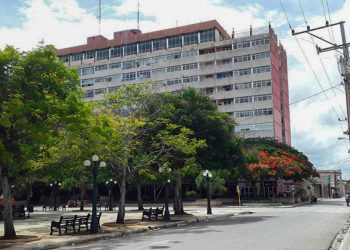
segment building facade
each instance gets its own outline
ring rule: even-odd
[[[344,197],[345,194],[347,190],[342,179],[342,173],[340,169],[338,170],[317,170],[320,176],[319,179],[320,179],[318,184],[319,188],[320,197],[329,198],[338,198],[339,196]]]
[[[82,86],[87,101],[101,100],[107,92],[114,91],[120,86],[126,84],[134,84],[150,81],[156,82],[154,86],[159,92],[168,92],[179,91],[188,87],[193,87],[205,94],[217,105],[219,110],[231,114],[239,124],[235,129],[236,133],[248,138],[255,137],[264,137],[273,138],[291,145],[287,65],[286,51],[278,42],[276,35],[270,26],[245,32],[229,35],[216,20],[204,22],[158,31],[143,34],[140,30],[130,30],[115,32],[114,38],[110,40],[100,35],[87,38],[87,44],[57,50],[58,55],[67,66],[78,68]]]

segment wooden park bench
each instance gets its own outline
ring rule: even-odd
[[[60,221],[51,221],[51,230],[50,235],[57,229],[60,235],[63,233],[61,233],[61,229],[62,229],[66,230],[63,232],[67,233],[67,231],[72,231],[75,233],[76,231],[75,226],[77,219],[77,215],[76,215],[72,217],[65,217],[65,219],[62,215],[59,220]]]
[[[158,216],[161,216],[163,220],[163,215],[164,207],[160,208],[156,207],[158,208],[154,209],[152,207],[149,209],[144,210],[142,216],[142,220],[143,220],[147,217],[150,221],[153,217],[156,220],[158,220]]]
[[[75,234],[77,230],[80,232],[82,228],[86,228],[88,232],[89,228],[90,223],[91,225],[91,221],[92,215],[91,217],[90,213],[85,216],[79,216],[75,215],[72,217],[65,217],[61,216],[59,220],[60,221],[52,221],[51,224],[51,230],[50,234],[51,236],[54,231],[58,231],[61,236],[62,232],[61,229],[65,229],[64,233],[67,233],[67,231],[73,231]],[[100,220],[102,213],[99,213],[97,216],[98,229],[101,229],[100,222]]]
[[[102,213],[101,211],[98,215],[97,213],[97,221],[98,229],[101,229],[100,222],[100,220]],[[91,215],[88,219],[88,225],[92,224],[91,223],[92,217]]]
[[[26,218],[25,213],[25,206],[23,205],[21,205],[17,207],[15,206],[12,207],[12,214],[14,219],[24,219]],[[0,206],[0,220],[3,220],[4,216],[4,206]]]
[[[13,218],[21,218],[25,219],[25,206],[23,205],[21,205],[17,207],[13,206],[12,210]]]
[[[80,229],[85,227],[88,232],[89,228],[89,224],[91,223],[91,219],[90,214],[89,212],[86,216],[79,216],[77,217],[77,221],[76,225],[79,226],[78,229],[79,233],[80,231],[82,230]]]

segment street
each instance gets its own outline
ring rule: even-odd
[[[333,240],[349,216],[350,207],[346,206],[344,199],[322,200],[316,204],[297,207],[284,208],[280,207],[245,207],[241,210],[248,210],[253,212],[253,214],[237,216],[210,222],[204,222],[179,228],[174,228],[131,235],[121,238],[110,239],[87,244],[87,245],[64,247],[60,249],[199,249],[203,250],[210,249],[239,249],[294,250],[316,250],[329,249]],[[216,208],[214,206],[213,214]]]

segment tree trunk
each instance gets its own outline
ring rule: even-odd
[[[153,202],[156,202],[157,201],[156,188],[155,184],[153,182]]]
[[[257,181],[253,180],[251,181],[252,189],[252,195],[253,197],[251,198],[255,199],[257,197],[256,182]]]
[[[84,200],[86,188],[84,187],[82,187],[80,191],[80,211],[84,211]]]
[[[125,205],[126,187],[126,174],[127,168],[126,164],[123,168],[123,172],[122,179],[120,187],[120,197],[119,202],[118,213],[116,223],[120,224],[124,224],[125,212]]]
[[[142,193],[141,184],[139,180],[138,180],[136,184],[137,192],[137,198],[138,206],[138,210],[144,210],[143,206],[142,197]]]
[[[260,179],[260,186],[259,195],[260,197],[264,197],[264,185],[263,181],[264,183],[264,179],[262,176]]]
[[[182,185],[181,176],[178,176],[175,183],[174,198],[174,214],[177,215],[181,214],[185,214],[183,207],[182,198]]]
[[[13,221],[12,210],[12,200],[9,182],[8,183],[7,169],[4,169],[4,167],[2,168],[1,181],[3,193],[4,214],[3,218],[4,220],[4,239],[12,239],[16,238],[16,234]]]
[[[27,187],[26,194],[26,198],[27,208],[29,208],[32,194],[32,188],[31,184],[28,184]]]

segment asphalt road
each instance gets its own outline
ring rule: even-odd
[[[214,249],[257,250],[319,250],[328,249],[336,235],[345,223],[350,213],[350,208],[346,206],[344,199],[337,199],[333,200],[325,200],[313,205],[305,205],[300,207],[286,208],[249,208],[255,213],[247,215],[236,216],[215,221],[205,222],[180,228],[175,228],[164,230],[148,232],[125,237],[106,240],[79,246],[71,246],[60,249],[123,249],[134,250],[143,249],[147,250],[158,249],[189,249],[210,250]],[[215,213],[215,207],[212,212]]]

